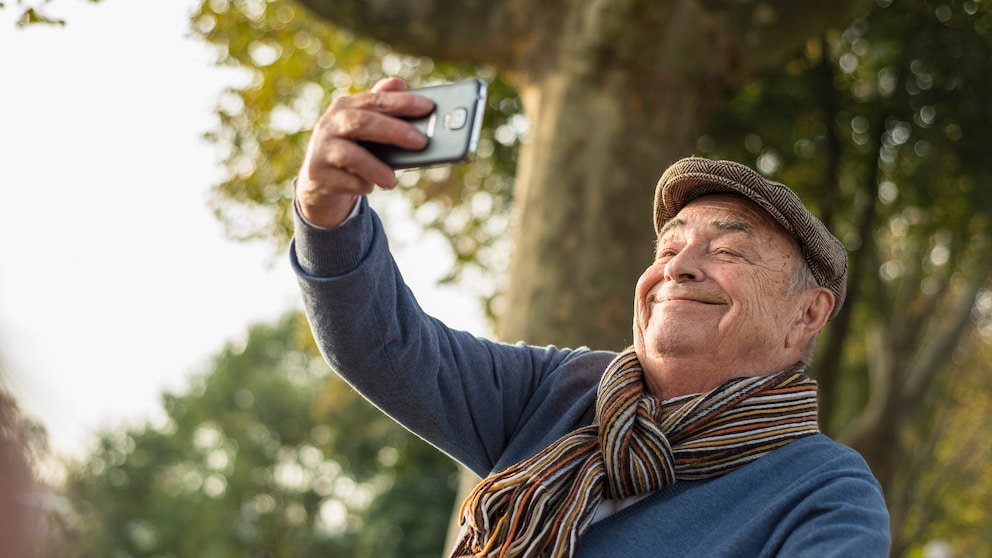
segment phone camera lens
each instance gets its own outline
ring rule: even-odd
[[[467,122],[467,110],[463,108],[457,108],[444,115],[443,122],[445,127],[451,130],[457,130],[465,126]]]

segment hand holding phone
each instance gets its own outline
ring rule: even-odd
[[[414,89],[408,91],[428,98],[435,103],[434,112],[409,121],[429,138],[425,149],[415,151],[403,149],[392,145],[369,142],[359,142],[377,157],[394,169],[400,169],[461,163],[469,161],[475,153],[485,110],[487,87],[486,82],[477,78]]]
[[[371,91],[337,98],[321,116],[313,130],[297,180],[294,197],[302,217],[313,225],[330,228],[341,224],[348,216],[360,197],[369,193],[377,185],[389,189],[396,185],[395,169],[461,162],[469,159],[475,151],[485,102],[485,81],[471,80],[413,90],[411,95],[400,78],[387,78],[376,83]],[[414,126],[402,124],[396,118],[404,119]],[[409,133],[419,127],[420,133]]]

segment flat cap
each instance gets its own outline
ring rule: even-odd
[[[703,195],[719,193],[741,194],[755,202],[798,241],[805,260],[818,284],[832,292],[835,300],[830,319],[837,315],[845,300],[848,263],[847,252],[844,246],[816,217],[812,215],[793,191],[783,184],[769,180],[750,168],[732,161],[717,161],[696,157],[688,157],[675,162],[664,172],[657,185],[654,206],[656,233],[688,203]]]

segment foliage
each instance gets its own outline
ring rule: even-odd
[[[253,326],[244,345],[230,344],[214,359],[210,372],[195,379],[185,393],[163,395],[164,418],[141,427],[104,433],[88,458],[70,468],[65,491],[79,512],[77,543],[66,556],[295,556],[363,556],[398,555],[394,549],[402,547],[404,556],[438,556],[444,530],[426,531],[411,528],[416,525],[445,522],[452,503],[454,467],[448,458],[403,430],[359,398],[329,371],[314,349],[304,319],[292,312],[275,324]]]
[[[43,6],[50,4],[52,0],[34,0],[26,2],[25,0],[16,0],[16,5],[20,14],[17,19],[16,26],[22,28],[32,25],[52,25],[63,26],[66,24],[65,20],[59,17],[51,15],[48,9]],[[8,8],[8,3],[0,0],[0,9]],[[102,0],[87,0],[92,3],[97,3]]]
[[[911,439],[904,465],[899,470],[898,485],[905,489],[898,492],[892,506],[902,527],[895,555],[925,556],[923,549],[936,541],[946,544],[956,556],[987,556],[992,554],[992,534],[986,526],[992,497],[992,442],[985,425],[992,414],[992,377],[988,372],[988,363],[992,361],[992,344],[989,337],[975,332],[962,343],[952,362],[956,374],[942,377],[927,398],[921,411],[922,416],[908,435]],[[983,309],[981,319],[987,327],[992,313],[992,296],[986,295],[980,305]],[[912,464],[927,464],[923,468]]]
[[[362,38],[315,18],[297,4],[286,0],[255,2],[243,0],[206,0],[191,18],[193,32],[217,49],[217,63],[244,70],[244,84],[225,91],[216,110],[220,126],[206,137],[222,148],[227,178],[214,189],[212,205],[230,237],[241,240],[264,239],[283,251],[292,233],[292,184],[314,123],[335,97],[369,89],[376,80],[393,74],[404,78],[411,87],[479,74],[489,81],[489,105],[476,159],[469,165],[403,172],[400,184],[424,225],[442,232],[449,242],[456,260],[447,280],[457,279],[466,267],[501,270],[505,266],[507,215],[513,186],[512,171],[516,164],[516,147],[526,127],[516,93],[489,69],[462,64],[438,63],[430,59],[396,54],[387,45]]]

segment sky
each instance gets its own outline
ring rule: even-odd
[[[272,320],[301,304],[287,257],[268,244],[229,241],[208,207],[209,187],[223,178],[218,149],[201,138],[214,127],[213,108],[221,90],[239,78],[232,70],[216,67],[209,46],[189,36],[187,18],[197,3],[192,0],[103,1],[97,4],[64,1],[48,3],[48,14],[67,19],[67,26],[15,28],[16,2],[0,10],[0,382],[17,397],[24,413],[45,425],[55,455],[81,458],[102,429],[138,426],[161,415],[160,396],[164,391],[182,392],[190,375],[205,372],[210,358],[228,342],[243,339],[250,324]],[[435,286],[451,261],[440,240],[408,222],[398,199],[385,192],[373,195],[372,204],[383,212],[399,264],[425,309],[455,327],[486,334],[480,304],[464,289]]]

